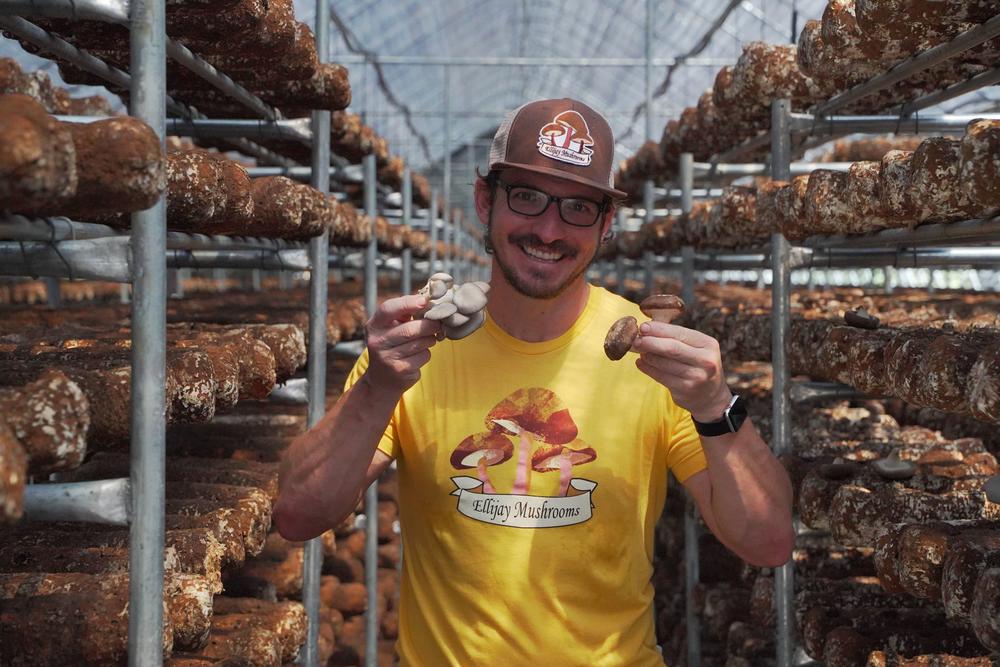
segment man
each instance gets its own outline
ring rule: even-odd
[[[404,554],[398,649],[402,665],[529,665],[546,658],[558,665],[663,665],[656,648],[652,607],[653,528],[663,508],[669,469],[691,494],[712,533],[743,559],[760,566],[777,566],[788,560],[793,544],[790,481],[725,385],[718,343],[709,336],[675,325],[647,321],[635,305],[585,281],[585,272],[611,228],[615,201],[625,196],[612,183],[614,139],[605,118],[579,101],[564,99],[531,102],[509,115],[493,140],[488,174],[475,182],[477,212],[486,229],[493,265],[486,325],[466,339],[436,343],[439,323],[413,318],[427,303],[415,294],[385,301],[367,324],[367,352],[352,372],[346,393],[316,427],[293,442],[282,468],[280,497],[274,512],[278,528],[288,539],[308,539],[336,524],[354,509],[362,493],[395,458],[398,464]],[[628,314],[643,323],[631,357],[615,362],[605,356],[602,343],[611,323]]]

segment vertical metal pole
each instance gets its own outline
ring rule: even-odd
[[[681,191],[681,209],[684,214],[690,213],[693,203],[693,153],[682,153],[679,162],[679,175]],[[682,299],[689,304],[693,304],[695,300],[694,285],[694,249],[690,246],[682,246]]]
[[[250,287],[253,292],[260,292],[262,289],[262,271],[259,269],[252,269],[250,273]]]
[[[625,295],[625,285],[627,273],[625,258],[619,251],[615,258],[615,271],[617,278],[617,284],[616,293],[620,295]],[[617,213],[617,217],[616,224],[619,234],[624,233],[625,223],[625,210],[619,209]]]
[[[431,201],[429,211],[430,260],[429,261],[429,273],[432,274],[438,270],[438,254],[437,250],[438,234],[438,194],[436,190],[432,190],[431,195]]]
[[[378,643],[379,622],[377,613],[378,555],[378,496],[376,479],[365,492],[366,537],[365,550],[365,583],[367,590],[368,608],[365,614],[365,667],[377,667],[378,661],[377,649]],[[377,307],[377,275],[376,271],[377,251],[377,242],[373,235],[367,250],[365,266],[365,304],[367,313],[373,314]],[[363,159],[365,208],[368,216],[374,221],[377,212],[376,203],[376,191],[377,187],[375,155],[368,155]]]
[[[444,109],[444,140],[443,181],[444,210],[442,216],[445,222],[443,237],[445,244],[449,246],[454,243],[454,233],[450,231],[452,227],[451,178],[452,174],[451,155],[451,106],[450,93],[451,69],[449,65],[444,65],[443,103]],[[454,257],[449,248],[443,270],[453,274],[454,270]]]
[[[329,232],[325,231],[321,236],[311,239],[309,245],[310,267],[309,306],[309,339],[307,377],[308,414],[307,422],[310,429],[321,420],[325,411],[326,379],[326,328],[329,258]],[[320,590],[323,561],[322,540],[316,537],[305,544],[303,568],[303,602],[307,616],[307,634],[301,662],[307,667],[317,667],[319,662],[318,643],[320,620]],[[312,115],[312,128],[313,136],[311,169],[311,186],[325,195],[329,192],[331,115],[329,111],[313,110]],[[320,62],[329,62],[329,4],[324,0],[316,0],[315,33],[316,47]]]
[[[779,232],[771,237],[772,290],[773,444],[774,453],[779,456],[791,450],[790,431],[790,405],[789,394],[790,374],[785,345],[790,327],[790,258],[789,243]],[[795,643],[795,632],[792,602],[794,593],[793,566],[790,562],[775,570],[775,595],[777,622],[776,659],[778,667],[792,667]],[[771,176],[776,180],[790,180],[790,147],[789,116],[791,108],[789,99],[772,101],[771,142]]]
[[[645,250],[643,255],[644,275],[645,291],[647,295],[653,293],[655,288],[654,279],[654,272],[655,254],[650,250]],[[644,218],[644,225],[650,225],[653,221],[654,191],[654,185],[652,179],[647,179],[644,184],[643,196],[645,213]]]
[[[695,609],[695,590],[700,580],[699,536],[700,530],[698,510],[689,494],[685,499],[684,530],[685,565],[685,602],[687,665],[701,665],[701,646],[700,621]],[[693,154],[684,152],[680,157],[679,172],[681,191],[681,209],[684,214],[690,213],[693,201]],[[690,307],[695,303],[694,248],[686,244],[682,249],[682,271],[681,276],[682,298]]]
[[[44,277],[43,280],[45,287],[47,305],[50,307],[57,308],[61,306],[60,279],[56,277]]]
[[[166,207],[163,197],[150,208],[133,214],[131,242],[133,270],[131,423],[130,474],[133,491],[129,557],[130,579],[129,628],[129,665],[133,667],[162,665],[165,485],[166,229]],[[132,78],[130,93],[132,115],[146,122],[156,133],[163,146],[165,130],[165,0],[135,0],[131,3],[130,22],[131,68]]]
[[[411,171],[408,165],[404,170],[402,184],[403,211],[402,224],[407,226],[411,224],[412,206],[412,188]],[[402,259],[401,293],[405,294],[412,294],[412,249],[408,247],[403,250]]]

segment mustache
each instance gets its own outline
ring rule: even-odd
[[[564,241],[558,241],[548,244],[544,242],[535,234],[524,234],[522,235],[513,235],[509,236],[509,241],[514,244],[524,244],[541,250],[573,257],[577,256],[577,250]]]

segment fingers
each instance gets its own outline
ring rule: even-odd
[[[392,327],[385,331],[379,333],[379,346],[384,349],[392,348],[412,340],[426,337],[432,340],[441,330],[441,325],[439,321],[425,320],[412,320]]]
[[[633,350],[644,356],[657,357],[674,360],[687,365],[703,369],[710,373],[718,373],[721,369],[721,359],[719,355],[717,344],[712,338],[708,338],[714,345],[707,345],[703,347],[696,347],[672,337],[661,337],[653,335],[642,335],[633,344]]]
[[[710,348],[717,345],[717,341],[710,336],[698,331],[677,325],[653,321],[640,324],[640,332],[644,337],[649,336],[657,338],[672,339],[696,348]]]
[[[438,341],[433,337],[425,336],[407,341],[388,349],[384,353],[388,356],[398,359],[408,359],[413,356],[428,350]]]
[[[655,355],[643,354],[639,358],[649,370],[664,378],[673,378],[696,382],[700,382],[709,379],[709,373],[702,368],[664,357]]]
[[[408,320],[427,305],[427,299],[419,295],[408,295],[389,299],[381,303],[369,321],[369,327],[378,329],[391,327],[396,322],[403,322]]]

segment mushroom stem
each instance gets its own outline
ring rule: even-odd
[[[480,458],[477,465],[478,479],[483,482],[483,492],[487,494],[495,494],[495,490],[488,476],[487,469],[486,458],[485,456]]]
[[[571,474],[572,464],[568,457],[564,456],[559,456],[560,481],[559,496],[566,496],[568,493],[568,489],[571,478]]]
[[[512,490],[512,494],[519,495],[524,495],[528,493],[530,468],[529,463],[530,451],[532,442],[527,431],[521,430],[519,436],[519,449],[517,469],[515,479]]]

